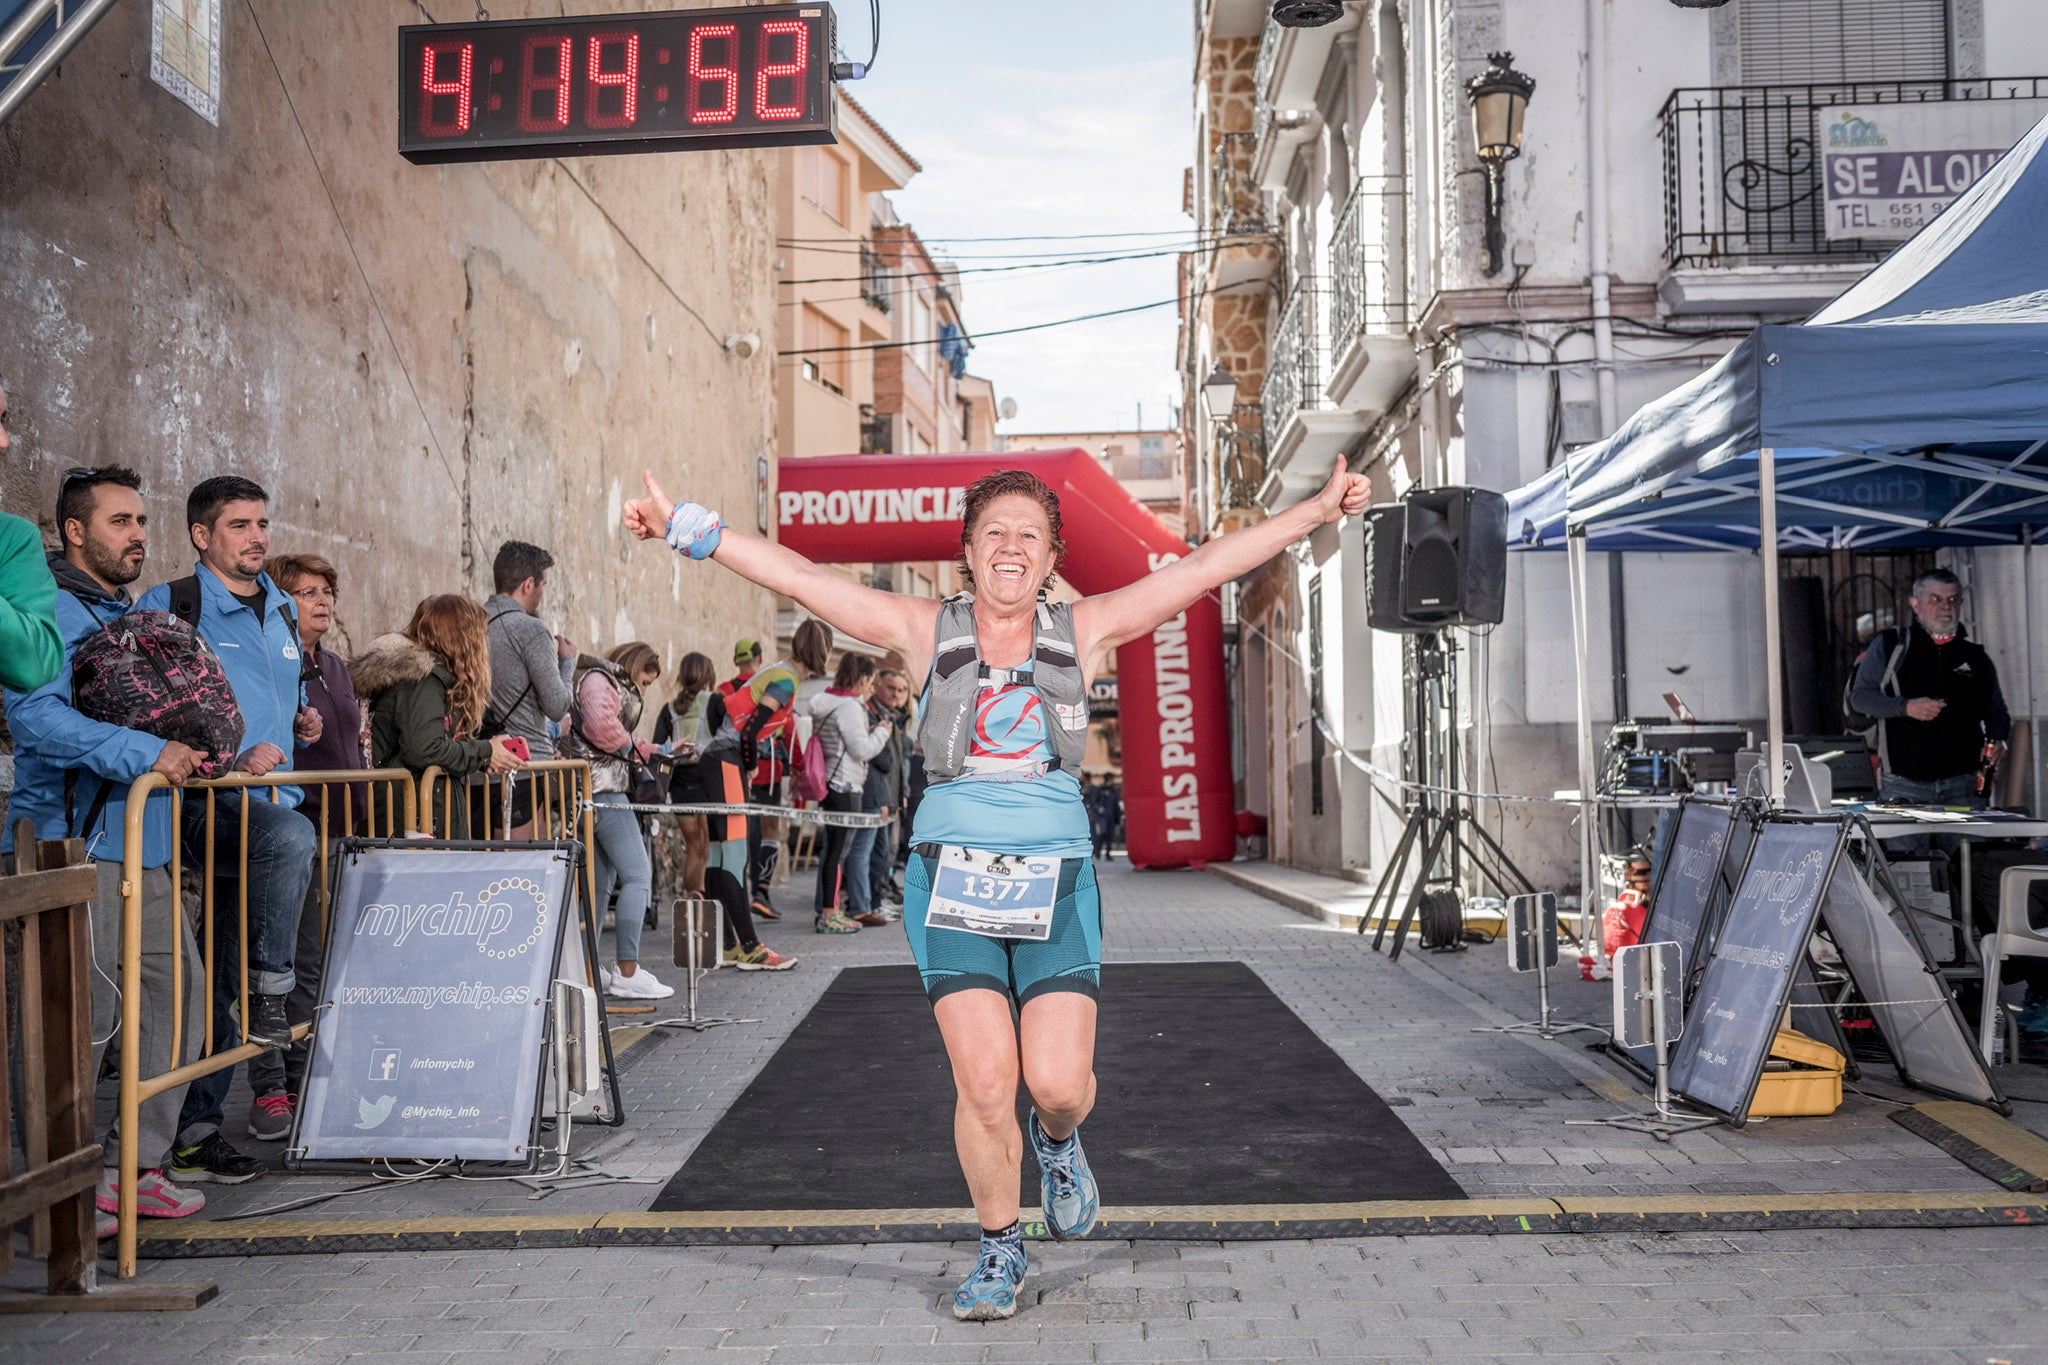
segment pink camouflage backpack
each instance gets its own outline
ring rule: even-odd
[[[192,775],[203,780],[229,772],[240,749],[245,726],[230,683],[216,654],[181,616],[159,611],[132,611],[109,621],[80,641],[72,662],[72,706],[88,718],[181,742],[207,755]],[[90,832],[112,789],[103,783],[79,832]]]

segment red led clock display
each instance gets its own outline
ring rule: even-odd
[[[831,74],[835,53],[835,19],[830,5],[818,3],[675,11],[586,18],[412,26],[400,28],[400,152],[415,164],[722,147],[799,145],[836,142]]]

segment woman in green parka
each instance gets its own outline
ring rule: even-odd
[[[404,632],[380,636],[349,668],[356,692],[369,708],[373,767],[401,767],[417,776],[437,765],[458,788],[472,775],[500,776],[516,769],[520,762],[502,738],[477,738],[491,689],[487,619],[482,607],[465,597],[453,594],[432,596],[420,602]],[[437,792],[434,811],[423,812],[423,822],[447,827],[434,830],[441,838],[469,838],[469,802],[460,795],[451,800]]]

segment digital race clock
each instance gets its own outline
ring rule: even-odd
[[[828,4],[818,3],[691,10],[581,18],[412,26],[400,28],[400,153],[420,164],[553,156],[830,143],[836,142],[832,74],[836,50],[834,13]]]

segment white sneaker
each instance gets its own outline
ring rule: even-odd
[[[619,977],[612,969],[600,966],[600,984],[603,991],[606,995],[616,994],[616,988]]]
[[[608,987],[610,994],[618,998],[643,999],[662,999],[674,994],[674,988],[661,983],[643,964],[630,976],[615,973]]]

